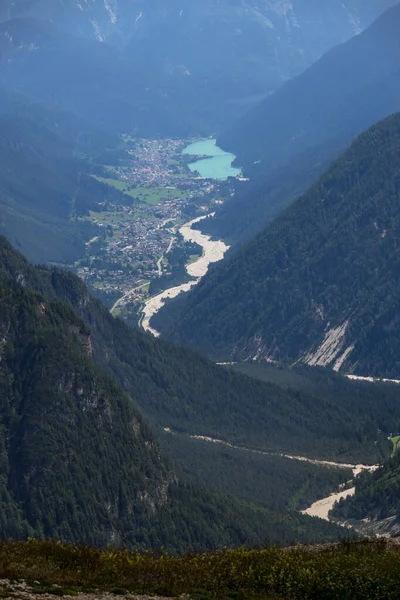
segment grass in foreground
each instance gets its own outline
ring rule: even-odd
[[[400,547],[384,542],[344,542],[335,546],[288,549],[269,548],[261,550],[240,549],[178,557],[166,555],[155,556],[127,551],[105,551],[85,546],[76,547],[50,541],[0,542],[0,578],[15,580],[23,579],[32,584],[37,593],[51,591],[53,585],[73,596],[78,591],[95,591],[146,593],[177,597],[183,594],[199,600],[265,600],[269,599],[340,600],[397,600],[400,587]]]

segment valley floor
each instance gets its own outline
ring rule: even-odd
[[[335,503],[342,499],[347,498],[355,494],[355,486],[346,490],[339,492],[331,494],[327,497],[317,501],[308,508],[301,513],[313,517],[317,517],[329,521],[329,513],[332,509]]]
[[[314,465],[318,465],[322,467],[345,469],[350,469],[355,477],[364,471],[373,472],[378,468],[378,465],[349,464],[316,459],[302,456],[298,456],[285,453],[270,452],[238,446],[226,441],[205,436],[193,435],[189,435],[191,439],[213,444],[225,446],[235,450],[243,451],[261,455],[283,458],[295,461],[304,462]],[[340,490],[334,491],[327,496],[316,501],[306,509],[301,511],[301,513],[312,517],[317,517],[330,522],[329,513],[332,509],[335,503],[341,499],[349,497],[355,494],[355,488],[353,485],[344,489],[346,484],[342,484]],[[168,434],[177,435],[168,428],[163,429]],[[348,485],[353,483],[349,480]]]
[[[122,193],[120,204],[107,203],[95,212],[92,211],[89,218],[91,224],[97,226],[99,234],[86,243],[86,255],[74,265],[78,275],[99,292],[115,316],[129,317],[133,315],[135,320],[146,302],[155,295],[151,283],[154,282],[158,288],[160,279],[164,283],[161,289],[174,288],[177,283],[173,270],[177,269],[177,257],[180,253],[182,260],[187,260],[189,276],[195,283],[207,270],[209,263],[222,259],[227,249],[223,242],[214,243],[190,225],[212,213],[231,191],[231,185],[224,181],[202,178],[188,168],[189,157],[182,154],[182,150],[190,140],[126,140],[126,156],[119,166],[103,166],[104,177],[95,176],[96,179]],[[199,245],[200,255],[196,261],[185,249]],[[144,314],[146,330],[153,332],[147,322],[146,312],[151,311],[155,301],[150,301],[150,307]],[[177,282],[185,285],[184,291],[188,289],[187,283],[181,279]],[[168,297],[174,297],[170,291]]]
[[[187,292],[198,283],[207,272],[210,264],[222,260],[229,247],[222,241],[217,241],[211,240],[210,236],[203,234],[200,230],[191,229],[193,225],[203,220],[207,216],[201,216],[183,225],[178,231],[186,242],[190,242],[198,244],[202,249],[202,254],[197,260],[187,263],[185,267],[187,272],[193,279],[190,281],[177,286],[173,286],[145,301],[142,313],[141,325],[144,330],[152,333],[155,337],[159,337],[160,333],[151,326],[150,322],[152,318],[164,305],[166,300],[174,298],[183,292]]]
[[[263,454],[269,456],[275,456],[285,458],[296,461],[307,462],[311,464],[332,467],[347,469],[352,469],[355,477],[364,470],[373,471],[377,469],[378,465],[369,465],[355,464],[341,463],[317,459],[301,456],[297,456],[284,453],[270,452],[253,449],[237,446],[225,441],[205,436],[200,436],[192,435],[191,438],[200,440],[216,444],[221,444],[239,450],[243,450],[256,453],[257,454]],[[167,428],[163,431],[170,433],[170,429]]]

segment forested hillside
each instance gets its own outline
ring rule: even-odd
[[[33,268],[3,240],[0,249],[1,264],[0,279],[6,282],[12,280],[23,281],[26,286],[40,291],[50,298],[68,302],[90,329],[94,361],[117,380],[140,407],[154,425],[185,434],[200,435],[223,439],[244,446],[272,451],[296,453],[319,458],[335,458],[344,462],[365,460],[373,463],[390,454],[390,446],[387,442],[388,432],[400,427],[399,390],[390,386],[380,390],[356,383],[350,382],[331,393],[318,394],[318,388],[301,390],[272,382],[257,381],[217,365],[184,348],[176,347],[126,326],[122,321],[114,319],[100,302],[91,297],[83,283],[72,274],[55,269]]]
[[[320,145],[296,156],[278,166],[264,167],[256,175],[245,182],[235,182],[235,194],[226,199],[223,205],[219,206],[214,215],[201,223],[201,230],[217,239],[222,238],[231,245],[230,255],[257,236],[266,226],[288,206],[309,189],[328,168],[335,157],[343,151],[343,142],[339,140],[331,141]]]
[[[247,241],[258,232],[281,210],[302,193],[321,173],[323,168],[360,133],[375,123],[400,109],[400,83],[398,32],[400,25],[400,4],[390,9],[361,34],[329,51],[306,71],[288,82],[221,134],[218,140],[219,145],[237,155],[237,162],[254,181],[220,209],[208,230],[233,243]]]
[[[356,481],[356,492],[354,497],[341,502],[336,505],[333,511],[333,516],[341,520],[355,519],[355,521],[370,520],[373,522],[388,519],[388,527],[398,534],[400,519],[400,453],[396,452],[394,456],[388,461],[378,470],[372,474],[362,474]]]
[[[88,542],[97,545],[114,544],[155,550],[161,547],[176,551],[207,548],[229,544],[304,541],[334,539],[341,535],[334,525],[316,523],[283,507],[278,510],[214,493],[212,488],[202,488],[197,480],[191,483],[178,476],[162,452],[137,406],[113,379],[95,366],[96,341],[90,329],[66,303],[47,299],[38,293],[27,289],[30,276],[35,277],[35,270],[27,265],[18,283],[8,275],[21,258],[10,253],[8,244],[2,241],[0,296],[0,386],[2,435],[0,449],[0,519],[2,536],[15,538],[31,536],[60,538],[67,541]],[[328,472],[325,476],[327,485],[333,481]],[[144,355],[141,360],[150,361],[152,357]],[[8,253],[5,261],[4,247]]]
[[[1,357],[0,384],[2,441],[1,446],[1,513],[2,535],[11,537],[32,534],[59,537],[73,541],[86,540],[96,544],[116,541],[148,545],[154,535],[154,512],[164,512],[170,494],[169,486],[174,484],[174,476],[160,458],[148,429],[128,399],[112,380],[101,374],[91,361],[91,344],[89,330],[65,304],[48,302],[39,295],[15,286],[11,288],[2,286],[0,290],[0,307]]]
[[[5,94],[0,99],[0,231],[33,261],[71,263],[84,253],[85,243],[98,232],[96,227],[79,219],[91,210],[99,210],[101,202],[108,200],[118,204],[122,196],[118,191],[100,183],[90,176],[92,168],[84,157],[107,147],[107,143],[115,143],[113,136],[104,135],[82,121],[69,114],[55,112],[30,102],[21,96]]]
[[[327,366],[343,371],[396,378],[399,374],[398,298],[397,277],[399,266],[398,230],[400,221],[399,168],[398,156],[400,151],[400,115],[395,115],[378,124],[359,137],[314,186],[279,217],[256,239],[230,259],[214,268],[190,294],[172,303],[160,312],[154,323],[172,340],[182,342],[222,359],[236,358],[297,362]]]
[[[270,456],[241,448],[224,445],[176,434],[165,433],[161,439],[161,443],[167,454],[173,458],[177,468],[184,474],[185,478],[200,482],[209,488],[217,489],[220,493],[227,494],[231,497],[237,497],[246,502],[255,502],[271,511],[280,512],[306,509],[316,500],[329,495],[332,491],[353,478],[351,469],[327,467],[274,455]]]
[[[189,136],[211,136],[316,60],[325,50],[361,31],[394,0],[328,0],[310,5],[310,1],[227,0],[196,2],[125,0],[102,1],[2,0],[0,14],[0,538],[55,538],[65,542],[177,553],[240,545],[322,543],[353,535],[333,524],[300,514],[302,509],[352,479],[353,463],[380,464],[392,455],[391,432],[400,430],[400,387],[353,382],[331,371],[306,366],[327,366],[363,374],[397,375],[400,367],[398,333],[398,266],[400,116],[391,117],[361,136],[327,172],[330,159],[373,115],[389,112],[400,97],[397,75],[399,9],[394,10],[349,45],[337,49],[305,75],[307,93],[295,82],[275,94],[222,138],[240,157],[255,179],[235,196],[233,179],[220,186],[183,175],[186,163],[177,156]],[[111,290],[110,271],[130,287],[130,275],[140,277],[141,301],[155,286],[144,278],[167,274],[168,230],[175,236],[186,215],[209,210],[229,193],[234,199],[226,204],[226,228],[235,242],[241,206],[256,198],[242,223],[243,242],[324,173],[319,182],[246,248],[210,271],[193,293],[170,304],[157,316],[168,339],[157,339],[113,316],[77,276],[56,266],[68,264]],[[314,83],[326,71],[332,74],[322,93]],[[354,111],[360,89],[369,100]],[[288,369],[259,366],[280,360]],[[193,243],[179,253],[193,259]],[[215,364],[215,360],[245,360],[240,364]],[[136,300],[137,286],[121,297]],[[37,548],[53,548],[52,543],[29,542]],[[271,122],[262,118],[267,105],[271,108]],[[108,557],[86,548],[87,556]],[[235,146],[245,127],[242,149]],[[218,233],[218,219],[207,224]],[[85,266],[75,262],[85,253]]]

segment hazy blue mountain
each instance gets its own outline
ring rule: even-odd
[[[238,164],[243,165],[253,181],[222,207],[210,227],[210,231],[226,238],[231,242],[243,243],[261,230],[279,211],[307,188],[321,173],[329,160],[335,157],[340,149],[344,149],[354,137],[379,120],[400,109],[400,78],[398,33],[400,25],[400,4],[389,10],[364,32],[345,43],[332,49],[305,72],[284,85],[221,135],[218,143],[238,155]]]
[[[123,131],[132,131],[140,127],[141,131],[157,134],[160,122],[165,122],[163,105],[158,101],[154,107],[154,95],[145,90],[146,80],[143,74],[139,77],[132,65],[117,48],[99,42],[71,36],[50,23],[25,16],[0,24],[0,78],[6,87],[16,90],[31,99],[63,111],[70,111],[94,124],[101,129],[108,129],[114,134]]]
[[[328,0],[321,2],[300,0],[288,4],[285,0],[271,1],[238,0],[233,4],[229,0],[183,3],[179,0],[106,0],[95,0],[91,2],[68,0],[61,3],[50,0],[3,0],[0,10],[0,19],[4,21],[21,17],[32,17],[55,24],[71,35],[118,47],[135,68],[140,77],[135,79],[135,87],[130,89],[126,75],[118,77],[122,65],[114,66],[114,77],[99,63],[97,67],[110,82],[118,81],[119,95],[128,105],[123,108],[128,109],[134,95],[141,100],[140,86],[146,87],[145,105],[154,99],[158,111],[162,116],[164,105],[169,109],[170,119],[179,121],[178,114],[184,121],[186,131],[208,133],[217,130],[289,79],[305,69],[330,48],[360,32],[388,7],[394,4],[394,0],[347,0],[343,2]],[[87,64],[86,73],[91,77],[94,65]],[[180,112],[174,112],[175,104],[180,105]],[[150,122],[139,125],[150,127]]]
[[[329,139],[341,138],[347,140],[376,121],[386,116],[399,106],[399,59],[398,29],[400,21],[400,4],[387,11],[365,31],[347,42],[332,49],[304,73],[289,82],[248,114],[220,137],[220,143],[235,152],[246,167],[251,167],[255,161],[262,160],[256,167],[256,171],[280,163],[292,155],[310,148]]]
[[[118,135],[106,131],[93,125],[87,120],[80,118],[70,111],[61,111],[49,105],[39,103],[16,91],[0,84],[0,115],[32,121],[44,132],[44,138],[46,135],[46,131],[50,131],[66,142],[78,154],[95,154],[103,151],[108,148],[114,148],[120,141]]]
[[[328,170],[310,190],[277,218],[253,241],[229,259],[213,268],[194,290],[161,310],[155,323],[173,340],[188,344],[211,355],[223,358],[288,361],[322,365],[362,375],[398,377],[400,369],[400,347],[398,343],[398,297],[400,199],[399,188],[400,116],[397,114],[381,122],[360,136],[351,146]]]
[[[71,263],[84,253],[85,243],[99,231],[89,223],[78,219],[92,210],[99,210],[99,202],[110,200],[120,202],[121,193],[98,182],[90,176],[92,167],[84,156],[107,147],[108,142],[114,144],[114,137],[104,134],[73,115],[50,111],[15,94],[3,94],[0,100],[0,233],[4,234],[33,261]]]

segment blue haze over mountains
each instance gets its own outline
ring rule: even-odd
[[[261,232],[221,264],[212,269],[195,290],[163,309],[157,317],[158,325],[172,340],[190,345],[221,360],[267,360],[328,366],[349,373],[397,378],[398,364],[396,315],[399,310],[396,293],[391,287],[398,279],[398,114],[382,120],[400,109],[399,31],[400,27],[400,4],[389,9],[361,34],[331,50],[305,72],[283,86],[220,136],[220,143],[238,154],[253,182],[249,189],[227,201],[207,228],[240,243],[252,234]]]
[[[71,0],[61,3],[50,0],[13,1],[3,0],[0,10],[0,20],[4,22],[0,32],[2,77],[11,85],[40,101],[50,102],[114,129],[138,128],[143,134],[209,133],[218,131],[284,82],[302,71],[333,46],[360,32],[388,7],[394,4],[394,0],[349,0],[341,3],[336,0],[315,1],[301,0],[289,3],[284,0],[255,2],[246,0],[236,2],[208,0],[201,2],[118,0],[88,2]]]
[[[247,2],[209,1],[201,3],[109,1],[77,2],[72,0],[61,3],[43,0],[18,1],[3,0],[0,10],[0,113],[12,116],[19,138],[25,136],[25,144],[10,145],[9,126],[3,131],[3,145],[8,165],[1,183],[3,214],[0,228],[28,257],[37,262],[71,263],[82,255],[89,229],[76,219],[74,227],[66,216],[71,214],[71,193],[44,214],[41,203],[36,203],[34,187],[29,184],[32,171],[38,168],[38,162],[52,163],[53,179],[61,182],[69,172],[69,185],[58,183],[55,187],[73,190],[81,180],[87,182],[88,168],[81,156],[95,157],[116,144],[120,132],[146,136],[178,136],[221,133],[221,144],[233,147],[246,167],[257,146],[251,137],[253,129],[250,122],[240,149],[235,139],[235,130],[240,131],[241,123],[234,120],[291,77],[303,70],[333,45],[349,38],[369,25],[393,0],[299,2]],[[320,174],[335,150],[342,146],[343,140],[324,140],[310,161],[302,153],[291,161],[289,177],[284,164],[277,173],[264,161],[262,171],[245,190],[243,201],[240,189],[233,203],[223,208],[221,218],[208,226],[210,230],[240,244],[253,235],[277,212]],[[254,108],[266,128],[271,114],[272,122],[296,113],[297,103],[290,92],[280,116],[268,108]],[[51,132],[53,149],[32,131],[32,119]],[[77,218],[89,209],[91,201],[86,198],[73,209]],[[105,190],[91,180],[91,196],[104,197]],[[54,164],[54,143],[64,158]],[[267,132],[260,137],[269,149],[271,135]],[[16,178],[24,193],[12,193]],[[279,150],[279,138],[271,144]],[[270,196],[265,203],[265,189]]]
[[[286,206],[308,188],[328,167],[331,161],[361,132],[381,119],[400,109],[400,78],[398,33],[400,25],[400,6],[396,5],[387,11],[362,33],[345,43],[333,48],[306,71],[285,84],[274,94],[259,104],[220,135],[219,144],[237,154],[239,162],[253,181],[249,186],[238,186],[238,192],[233,200],[222,207],[214,222],[208,225],[209,231],[227,238],[232,243],[241,245],[255,235]]]
[[[290,460],[274,455],[289,452],[319,459],[376,463],[387,459],[393,450],[388,436],[400,427],[399,390],[392,386],[351,382],[331,370],[395,377],[399,374],[399,188],[400,123],[398,114],[375,124],[400,108],[400,6],[393,0],[179,0],[0,0],[0,235],[0,423],[6,435],[0,441],[0,528],[9,537],[49,536],[104,545],[113,541],[138,548],[203,549],[227,544],[337,540],[343,533],[335,525],[311,520],[297,512],[347,479],[350,474],[304,463],[300,475]],[[200,227],[232,244],[230,256],[212,269],[195,290],[167,305],[157,316],[157,326],[169,341],[157,340],[113,317],[76,276],[53,266],[71,264],[81,256],[94,230],[82,219],[102,201],[123,204],[123,194],[91,177],[104,156],[118,164],[120,134],[152,138],[218,135],[219,145],[235,154],[250,182],[231,182],[237,193]],[[209,448],[192,436],[212,437],[273,454],[265,460],[242,454],[236,463],[233,448]],[[223,368],[196,351],[215,359],[261,362],[260,370]],[[268,361],[280,361],[285,368],[263,369]],[[246,490],[242,489],[239,469],[246,470]],[[232,476],[228,482],[223,465],[229,463]],[[354,504],[348,513],[365,516]]]

